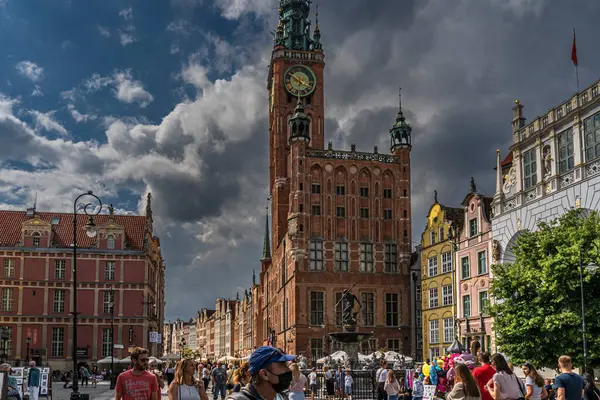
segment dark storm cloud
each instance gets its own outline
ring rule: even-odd
[[[511,108],[516,97],[525,105],[526,116],[532,118],[568,97],[576,89],[570,55],[572,27],[577,27],[582,86],[597,78],[600,59],[595,42],[600,33],[596,18],[600,13],[600,3],[594,0],[578,2],[577,6],[559,1],[517,1],[486,0],[428,1],[349,0],[342,2],[321,3],[320,24],[326,56],[326,140],[348,147],[355,142],[359,150],[370,151],[378,144],[380,152],[388,152],[390,128],[397,113],[397,86],[403,86],[405,115],[413,127],[412,175],[413,189],[413,241],[418,241],[425,222],[424,216],[433,201],[433,190],[438,190],[440,201],[457,207],[469,188],[469,180],[472,175],[482,191],[491,195],[495,190],[494,169],[497,147],[505,156],[511,139]],[[264,191],[268,184],[267,145],[268,128],[263,120],[251,139],[228,149],[227,156],[209,152],[202,156],[217,177],[206,179],[218,188],[222,179],[232,185],[208,194],[198,194],[199,185],[190,184],[199,201],[170,202],[168,207],[181,207],[175,214],[178,219],[207,212],[215,217],[199,219],[208,223],[201,233],[208,237],[218,237],[223,241],[218,245],[207,239],[201,244],[178,235],[164,241],[177,266],[168,271],[168,316],[189,318],[198,308],[212,306],[216,297],[234,296],[237,290],[250,284],[252,269],[258,269],[262,240]],[[236,174],[252,184],[236,187]],[[270,46],[270,36],[264,31],[265,49]],[[165,194],[183,190],[183,186],[166,190]],[[193,301],[179,293],[194,293]],[[211,185],[203,185],[202,190],[211,190]]]

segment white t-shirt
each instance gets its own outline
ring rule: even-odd
[[[527,386],[531,386],[532,388],[532,395],[529,400],[539,400],[541,399],[542,387],[537,386],[537,385],[533,379],[529,376],[527,376],[526,379],[525,385]]]
[[[210,370],[208,368],[204,367],[202,371],[202,376],[205,380],[206,379],[210,378]]]
[[[317,383],[317,376],[316,372],[311,372],[309,375],[309,379],[310,385],[316,385]]]
[[[388,370],[385,368],[380,368],[377,372],[377,379],[379,383],[385,383],[387,379],[388,375]]]

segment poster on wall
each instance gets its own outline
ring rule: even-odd
[[[423,400],[434,400],[436,397],[436,386],[434,385],[424,385]]]

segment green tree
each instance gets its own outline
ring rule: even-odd
[[[600,263],[596,246],[600,247],[600,216],[596,211],[588,213],[580,209],[572,210],[550,223],[540,222],[536,232],[523,231],[518,238],[514,251],[516,257],[515,264],[492,265],[491,295],[497,300],[490,307],[490,313],[493,318],[498,346],[503,353],[511,357],[513,364],[528,361],[542,367],[556,368],[558,357],[565,354],[573,358],[575,365],[581,366],[583,362],[579,260],[580,248],[583,248],[583,265],[587,266],[591,262]],[[588,351],[588,366],[600,366],[600,274],[593,276],[584,269],[584,281]]]
[[[183,347],[182,352],[181,350],[182,356],[182,358],[194,358],[194,352],[191,348],[187,347]]]

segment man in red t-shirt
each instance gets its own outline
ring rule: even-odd
[[[130,355],[134,368],[120,374],[117,379],[115,390],[115,400],[159,400],[159,392],[157,380],[155,375],[147,371],[149,359],[148,350],[138,347]]]
[[[480,352],[478,356],[478,360],[482,365],[474,369],[473,375],[477,381],[481,394],[482,400],[494,400],[490,394],[487,389],[486,385],[493,377],[496,372],[494,368],[490,364],[490,353],[486,352]]]

